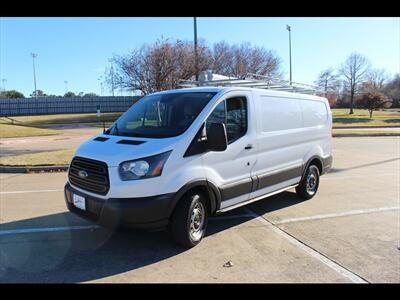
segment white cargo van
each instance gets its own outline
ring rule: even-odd
[[[169,228],[173,238],[182,245],[191,247],[199,243],[204,236],[209,216],[219,214],[279,192],[295,187],[300,198],[310,199],[317,193],[320,178],[332,165],[331,144],[332,115],[326,98],[289,92],[241,87],[199,87],[160,92],[143,97],[127,111],[104,133],[83,143],[76,152],[70,164],[68,182],[65,187],[65,200],[70,211],[107,227],[124,226],[151,229]]]

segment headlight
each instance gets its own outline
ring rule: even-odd
[[[130,161],[125,161],[119,165],[119,172],[120,176],[123,181],[132,180],[142,179],[147,178],[156,177],[161,175],[163,167],[169,156],[172,151],[173,150],[156,155],[148,157]]]

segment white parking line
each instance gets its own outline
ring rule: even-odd
[[[5,235],[17,234],[32,233],[54,232],[66,231],[79,230],[98,229],[102,227],[96,225],[83,225],[79,226],[74,226],[54,227],[34,228],[17,229],[5,230],[0,230],[0,236]]]
[[[273,224],[261,216],[258,215],[248,208],[243,208],[257,220],[273,231],[287,240],[291,243],[304,251],[320,261],[332,269],[350,280],[355,283],[369,283],[367,281],[356,274],[347,269],[315,250],[309,246],[303,243],[283,230],[277,227]]]
[[[394,206],[390,207],[386,207],[367,209],[363,209],[350,211],[339,213],[325,214],[306,217],[283,219],[279,221],[277,221],[271,222],[275,225],[290,223],[295,222],[324,219],[329,218],[333,218],[347,216],[365,214],[380,212],[387,211],[399,210],[400,206]]]
[[[0,192],[0,196],[2,194],[13,194],[30,193],[41,193],[52,192],[56,192],[65,191],[62,189],[56,189],[52,190],[32,190],[18,191],[14,191]]]
[[[103,227],[96,225],[82,225],[80,226],[75,226],[53,227],[31,228],[16,229],[6,230],[0,230],[0,236],[5,235],[17,234],[34,233],[55,232],[66,231],[77,230],[81,230],[98,229]],[[226,216],[222,216],[210,218],[211,221],[215,221],[222,220],[242,218],[247,217],[247,218],[252,217],[252,215],[246,214],[239,214],[241,215]]]
[[[327,176],[330,174],[326,174],[328,175],[320,178],[322,178],[321,181],[329,180],[346,179],[354,179],[367,178],[371,178],[371,176],[369,175],[346,175],[348,176],[333,175]],[[374,177],[394,177],[398,176],[398,173],[386,173],[378,174],[374,173]]]

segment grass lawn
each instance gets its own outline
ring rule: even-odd
[[[5,157],[0,157],[0,165],[7,166],[40,166],[61,165],[65,165],[69,164],[76,149],[69,149],[65,150],[53,151],[28,154]]]
[[[390,111],[375,111],[371,120],[369,117],[369,113],[367,110],[355,109],[353,115],[348,115],[349,109],[345,109],[332,109],[333,117],[333,126],[336,127],[360,126],[358,127],[373,126],[400,126],[400,112]],[[69,114],[51,115],[29,116],[11,117],[11,119],[15,120],[15,123],[21,125],[35,126],[39,127],[44,125],[57,124],[86,123],[97,123],[94,126],[102,127],[102,123],[98,123],[99,119],[93,112],[92,114]],[[105,121],[108,128],[122,113],[103,113],[100,121]],[[11,124],[12,121],[6,118],[0,118],[0,124]]]
[[[333,127],[364,126],[400,126],[400,112],[388,111],[374,111],[373,114],[372,119],[369,118],[369,113],[367,110],[355,109],[353,115],[349,115],[349,109],[332,109],[333,117]]]
[[[59,130],[52,130],[32,127],[16,125],[12,125],[0,124],[0,138],[24,137],[35,136],[40,136],[53,135],[62,134],[63,132]]]
[[[21,125],[40,126],[42,125],[57,124],[86,123],[90,123],[99,122],[99,119],[94,112],[91,114],[69,114],[49,115],[27,116],[23,116],[9,117],[17,122],[16,124],[20,123]],[[100,120],[104,120],[107,122],[113,122],[123,113],[103,113]],[[0,118],[0,124],[11,124],[12,121],[6,118]]]

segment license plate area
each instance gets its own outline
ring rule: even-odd
[[[86,203],[85,198],[76,194],[73,194],[72,201],[73,199],[73,205],[78,208],[82,210],[86,210]]]

